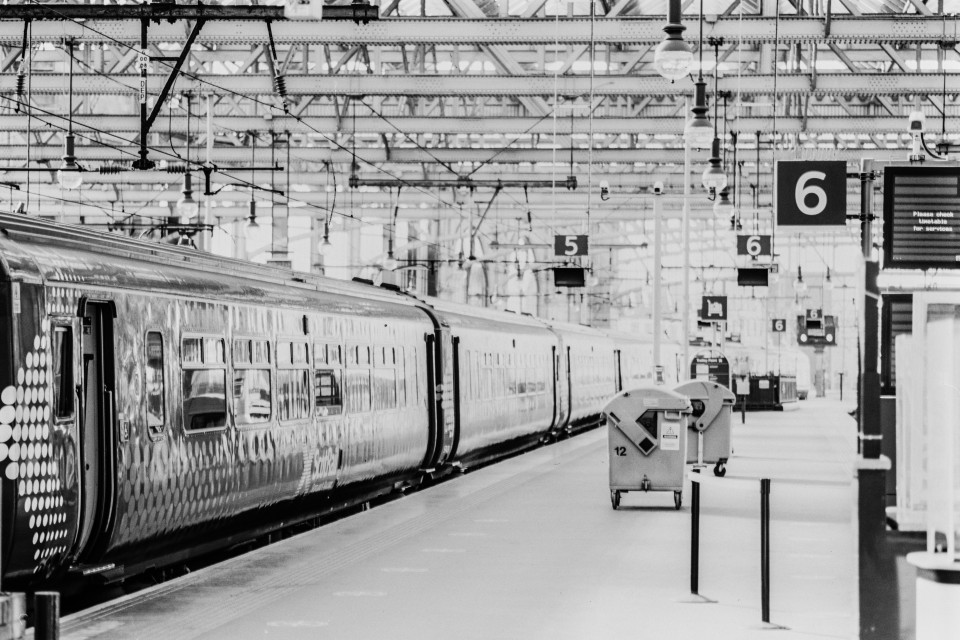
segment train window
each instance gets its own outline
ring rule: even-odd
[[[182,344],[182,359],[184,364],[201,364],[203,361],[201,343],[201,339],[197,338],[184,338]]]
[[[252,364],[270,364],[270,350],[268,341],[260,340],[253,340],[251,348],[252,358]]]
[[[148,331],[146,335],[146,359],[145,366],[146,372],[145,379],[146,385],[147,425],[150,430],[157,432],[162,431],[165,424],[165,395],[163,342],[161,333],[156,331]]]
[[[373,386],[373,397],[375,401],[375,408],[380,409],[391,409],[396,408],[397,404],[396,383],[396,370],[392,368],[381,368],[372,370]]]
[[[251,340],[233,340],[233,362],[235,365],[242,364],[249,364],[252,362],[251,347]]]
[[[326,364],[328,363],[327,356],[327,345],[323,344],[314,344],[314,362],[317,366]]]
[[[290,342],[278,342],[277,347],[277,365],[290,365],[292,360],[291,350],[292,346]]]
[[[272,411],[271,373],[268,369],[243,368],[234,370],[234,412],[237,422],[241,424],[255,424],[269,421]]]
[[[418,368],[417,363],[418,353],[415,348],[406,352],[407,361],[405,382],[406,382],[408,401],[413,404],[418,402],[419,394],[419,390],[417,384],[417,376]]]
[[[226,421],[225,369],[184,369],[183,374],[183,406],[184,428],[188,430],[195,430],[225,427]]]
[[[308,345],[305,343],[292,343],[291,347],[292,355],[292,364],[308,364],[309,360]]]
[[[323,369],[315,371],[315,404],[317,416],[336,415],[341,414],[343,401],[341,390],[341,372],[337,369]]]
[[[375,354],[375,366],[382,366],[386,364],[386,353],[387,347],[382,346],[378,346],[374,348]]]
[[[356,413],[365,412],[370,410],[370,374],[369,370],[347,370],[346,375],[345,410],[350,413]]]
[[[225,349],[224,340],[217,338],[204,338],[204,350],[203,361],[207,364],[223,364],[225,361]]]
[[[371,348],[368,346],[360,346],[358,349],[358,365],[369,366],[371,363]]]
[[[397,366],[397,378],[398,382],[397,387],[398,401],[398,405],[402,407],[407,406],[406,381],[406,361],[404,357],[404,349],[401,347],[394,350]]]
[[[52,344],[53,391],[54,395],[53,415],[58,419],[72,418],[74,412],[74,400],[75,394],[73,370],[73,343],[72,328],[65,326],[55,326]]]
[[[278,417],[282,421],[302,419],[310,416],[310,404],[309,371],[304,369],[293,369],[278,371]]]
[[[332,365],[343,365],[342,348],[340,345],[334,345],[332,344],[327,347],[327,362]]]

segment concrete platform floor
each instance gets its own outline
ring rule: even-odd
[[[672,493],[625,494],[620,511],[610,509],[605,429],[598,430],[477,471],[455,480],[66,619],[61,634],[65,640],[96,638],[187,639],[307,638],[419,640],[709,638],[713,640],[763,638],[856,638],[858,626],[856,534],[855,424],[838,401],[809,399],[781,413],[750,413],[744,426],[736,415],[733,434],[735,455],[723,480],[709,477],[702,490],[700,591],[715,603],[693,603],[689,593],[690,495],[686,486],[682,511],[674,511]],[[770,630],[760,623],[759,477],[771,477],[771,619],[786,630]]]

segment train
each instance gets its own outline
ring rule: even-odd
[[[190,248],[148,242],[22,215],[0,213],[0,578],[4,589],[27,590],[78,581],[114,582],[187,561],[374,498],[402,491],[598,423],[604,403],[615,393],[650,381],[649,340],[412,295],[393,288],[339,280],[214,256]]]

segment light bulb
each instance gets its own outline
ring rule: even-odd
[[[661,76],[673,82],[682,79],[688,75],[693,61],[693,54],[681,39],[672,39],[668,37],[656,47],[654,57],[654,67]]]
[[[60,186],[64,189],[72,190],[77,189],[82,185],[83,179],[81,171],[77,168],[74,162],[65,163],[63,167],[57,171],[57,179]]]
[[[192,190],[184,190],[176,205],[178,214],[182,221],[187,221],[197,217],[200,209],[199,203],[194,200]]]
[[[715,215],[724,219],[730,217],[735,212],[735,207],[730,197],[729,190],[727,187],[723,187],[720,191],[715,201],[713,208]]]

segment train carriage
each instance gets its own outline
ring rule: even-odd
[[[621,347],[629,351],[633,341],[582,327],[546,324],[531,317],[496,312],[202,254],[15,215],[0,215],[0,469],[3,497],[0,519],[4,587],[60,583],[68,571],[114,580],[234,544],[279,527],[435,477],[572,428],[596,424],[604,401],[623,380]]]

